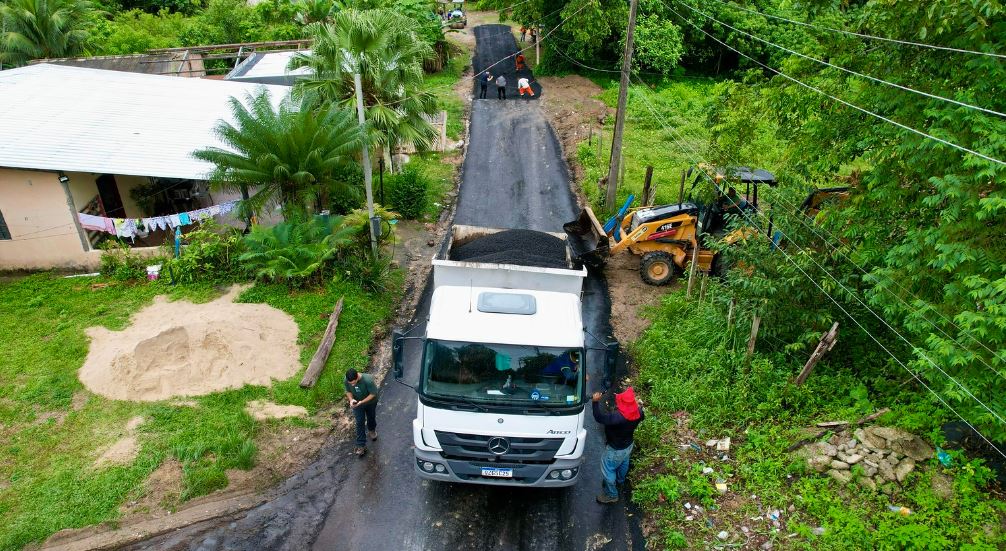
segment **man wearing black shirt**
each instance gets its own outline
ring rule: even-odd
[[[593,416],[598,423],[604,425],[606,445],[602,459],[603,493],[596,498],[599,503],[610,504],[618,501],[618,492],[616,484],[624,484],[629,467],[630,458],[633,447],[633,433],[644,417],[643,411],[636,400],[633,389],[629,387],[624,392],[616,394],[616,410],[611,412],[604,411],[600,401],[602,397],[602,392],[595,392],[592,397]]]

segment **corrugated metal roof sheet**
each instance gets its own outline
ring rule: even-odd
[[[296,69],[287,69],[291,61],[298,53],[310,54],[312,50],[306,50],[254,53],[250,56],[227,75],[227,80],[272,84],[293,85],[298,78],[310,76],[312,72],[309,68],[303,67]]]
[[[229,98],[234,97],[244,100],[245,95],[267,88],[276,104],[290,91],[288,87],[142,74],[42,64],[0,71],[0,167],[69,171],[177,178],[202,179],[212,170],[212,165],[191,157],[192,151],[210,146],[223,147],[212,131],[219,119],[231,120]]]

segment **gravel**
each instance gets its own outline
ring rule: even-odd
[[[566,245],[562,239],[546,233],[522,229],[503,230],[453,248],[450,254],[450,260],[506,264],[552,268],[568,268],[566,257]]]

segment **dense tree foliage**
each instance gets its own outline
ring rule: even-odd
[[[93,20],[96,12],[88,0],[6,0],[0,3],[0,66],[7,65],[19,66],[38,58],[75,56],[85,53],[89,40],[88,26]]]

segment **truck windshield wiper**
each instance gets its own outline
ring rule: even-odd
[[[479,411],[488,412],[488,408],[487,407],[472,400],[461,396],[451,396],[451,400],[455,400],[460,401],[475,408]]]
[[[523,408],[526,413],[533,414],[538,414],[543,413],[551,415],[557,415],[561,414],[554,408],[550,408],[545,406],[538,406],[536,407],[525,407]]]

